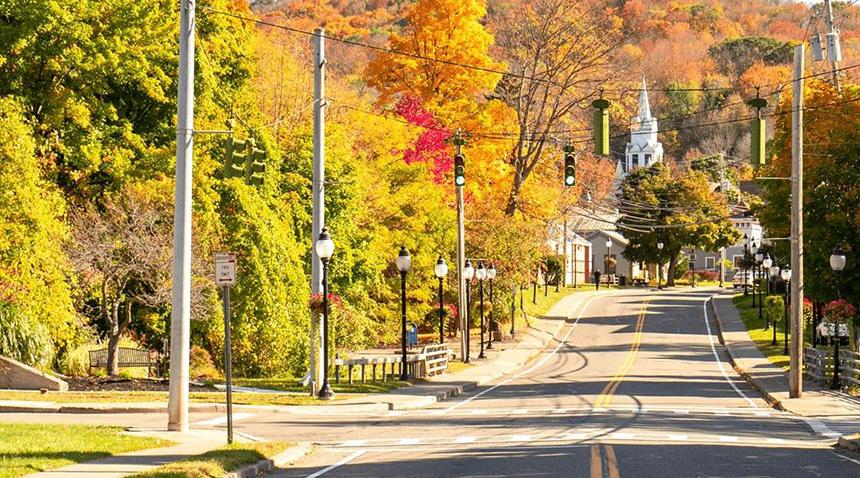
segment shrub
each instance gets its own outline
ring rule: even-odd
[[[27,316],[16,306],[6,303],[0,303],[0,354],[31,366],[42,369],[48,367],[54,355],[54,347],[46,327]]]
[[[190,376],[193,378],[217,378],[221,376],[221,374],[214,364],[212,357],[208,351],[202,347],[195,345],[190,348]]]

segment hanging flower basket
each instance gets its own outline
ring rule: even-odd
[[[309,308],[312,313],[321,315],[324,312],[323,307],[323,294],[311,294],[309,301]],[[340,297],[332,294],[328,294],[329,307],[329,311],[340,307],[342,303]]]
[[[824,308],[825,321],[842,324],[847,324],[857,315],[857,311],[855,307],[843,299],[839,299],[826,304]]]

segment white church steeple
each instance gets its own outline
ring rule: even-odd
[[[649,167],[657,162],[661,162],[663,158],[663,146],[657,139],[658,129],[657,119],[653,117],[651,113],[645,78],[643,77],[639,100],[639,111],[637,116],[632,119],[631,134],[631,139],[626,148],[625,155],[624,173],[628,173],[640,167]]]

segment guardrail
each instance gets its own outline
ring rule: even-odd
[[[347,359],[335,358],[335,383],[340,383],[341,377],[341,367],[347,367],[347,379],[350,384],[354,383],[353,372],[356,367],[360,369],[360,383],[366,383],[368,366],[370,370],[371,381],[375,383],[380,376],[383,382],[388,380],[390,376],[399,376],[403,371],[402,355],[398,354],[359,357]],[[448,360],[450,353],[446,345],[442,344],[423,346],[420,352],[407,354],[406,365],[408,375],[415,378],[421,378],[441,373],[447,370]]]
[[[825,385],[832,379],[833,373],[833,350],[823,349],[805,348],[804,353],[805,375],[814,382],[820,385]],[[850,350],[840,350],[840,381],[842,386],[846,386],[850,383],[860,386],[860,353],[854,352]]]

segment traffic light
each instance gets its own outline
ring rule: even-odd
[[[228,179],[234,177],[243,177],[245,173],[245,163],[247,155],[247,141],[235,140],[231,135],[228,139],[227,144],[227,148],[223,178]]]
[[[264,177],[266,153],[265,151],[254,148],[252,152],[248,166],[246,166],[247,181],[249,185],[256,186],[262,186]]]
[[[570,187],[576,185],[576,160],[575,155],[571,147],[567,147],[565,152],[564,163],[565,161],[564,174],[564,182],[566,186]]]
[[[464,155],[460,154],[456,154],[454,158],[454,163],[455,185],[458,186],[463,186],[465,183],[465,159]]]

